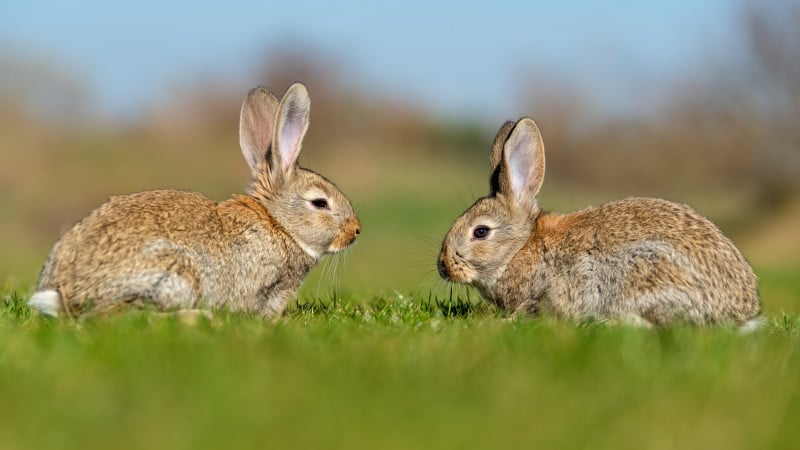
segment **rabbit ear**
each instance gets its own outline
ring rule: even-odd
[[[261,170],[271,145],[276,113],[278,106],[278,101],[274,95],[264,87],[258,86],[250,90],[241,108],[239,134],[241,151],[252,172],[256,173]]]
[[[271,159],[271,175],[282,179],[290,177],[296,165],[301,148],[303,138],[309,126],[310,100],[307,90],[302,83],[294,83],[287,91],[279,105],[273,140],[274,144]]]
[[[516,124],[512,121],[506,121],[501,127],[495,137],[492,146],[490,156],[490,181],[491,193],[495,194],[500,190],[499,183],[500,164],[503,158],[503,152],[504,146]]]
[[[497,191],[511,198],[516,202],[525,204],[534,203],[543,181],[545,169],[544,145],[538,128],[533,120],[528,118],[524,118],[519,120],[503,146],[502,158],[498,172]]]
[[[515,124],[513,121],[507,121],[502,125],[493,142],[490,157],[490,167],[492,172],[496,171],[502,159],[504,145],[508,138],[514,128]]]

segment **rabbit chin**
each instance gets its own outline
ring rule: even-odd
[[[322,254],[318,251],[300,241],[297,241],[297,243],[302,249],[306,254],[315,260],[319,260],[321,258]]]
[[[503,274],[505,269],[505,265],[499,268],[496,273],[490,275],[482,273],[470,266],[462,264],[451,265],[444,263],[444,272],[439,273],[445,281],[456,283],[470,285],[478,289],[482,292],[493,287]]]
[[[326,252],[327,253],[337,253],[342,251],[346,249],[351,245],[353,241],[350,241],[350,242],[343,245],[336,242],[332,243],[328,248]]]
[[[476,271],[470,267],[463,264],[458,264],[454,266],[450,264],[445,263],[444,268],[443,278],[447,281],[466,284],[473,284],[476,280]]]
[[[349,233],[343,232],[336,236],[327,249],[327,253],[336,253],[346,249],[355,242],[356,238],[356,232]]]
[[[347,248],[347,246],[342,247],[331,244],[326,251],[326,253],[337,253]]]

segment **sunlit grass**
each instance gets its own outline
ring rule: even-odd
[[[800,316],[771,314],[766,328],[746,337],[731,329],[678,328],[661,331],[547,320],[513,319],[464,292],[443,295],[412,293],[355,298],[341,295],[300,298],[277,323],[237,314],[218,313],[213,320],[189,327],[174,319],[141,311],[79,322],[46,320],[30,314],[21,295],[7,292],[0,301],[0,437],[3,448],[256,448],[286,446],[302,448],[796,448],[800,441],[794,425],[800,420]]]

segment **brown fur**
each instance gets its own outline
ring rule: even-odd
[[[281,313],[309,271],[324,253],[342,250],[352,243],[360,230],[360,224],[348,200],[329,180],[296,164],[300,143],[308,123],[308,99],[304,87],[294,84],[280,104],[265,88],[253,88],[243,106],[240,137],[243,153],[253,172],[253,183],[249,193],[218,203],[199,193],[166,190],[145,192],[111,198],[67,232],[54,246],[43,268],[38,291],[54,290],[59,294],[62,308],[68,315],[79,315],[87,312],[116,310],[125,305],[147,303],[164,310],[206,307],[223,307],[273,317]],[[326,199],[329,208],[317,208],[310,202],[315,199]],[[284,121],[292,126],[287,137],[278,137]],[[281,148],[280,142],[288,142],[290,148]]]
[[[760,309],[757,280],[750,266],[734,244],[711,222],[687,206],[660,199],[630,198],[567,214],[542,212],[535,199],[544,173],[544,146],[531,119],[523,119],[528,130],[501,128],[492,153],[492,194],[479,200],[456,221],[444,240],[439,259],[440,273],[445,279],[472,284],[489,300],[506,309],[534,314],[542,312],[577,320],[596,319],[655,325],[686,321],[697,324],[744,323],[758,316]],[[531,133],[532,145],[515,146],[507,144],[516,133]],[[499,147],[504,154],[518,151],[531,152],[533,160],[496,157]],[[527,181],[521,192],[513,192],[510,176],[514,172]],[[486,239],[476,239],[472,233],[480,225],[487,225],[493,230]],[[511,167],[508,161],[521,161],[524,167]]]

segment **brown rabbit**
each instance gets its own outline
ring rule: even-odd
[[[28,303],[45,314],[56,316],[61,312],[73,317],[89,311],[105,311],[140,302],[153,305],[162,310],[226,307],[234,311],[247,311],[271,318],[281,314],[309,271],[325,253],[341,251],[353,243],[362,228],[349,201],[335,185],[317,173],[300,167],[297,160],[309,122],[310,102],[305,86],[298,83],[290,87],[280,102],[264,87],[256,87],[250,91],[242,106],[240,122],[240,146],[253,176],[248,195],[237,195],[218,204],[200,193],[166,190],[145,192],[111,198],[72,228],[53,247],[42,270],[37,292]]]
[[[757,325],[760,306],[756,275],[738,249],[714,224],[687,206],[660,199],[630,198],[567,214],[542,212],[536,199],[546,171],[543,141],[534,120],[524,118],[516,123],[508,122],[502,126],[494,142],[491,154],[491,195],[480,199],[456,220],[444,239],[438,261],[439,274],[446,280],[474,285],[488,300],[503,308],[534,314],[545,312],[561,317],[577,320],[591,319],[659,326],[677,322],[700,324],[740,324]]]

